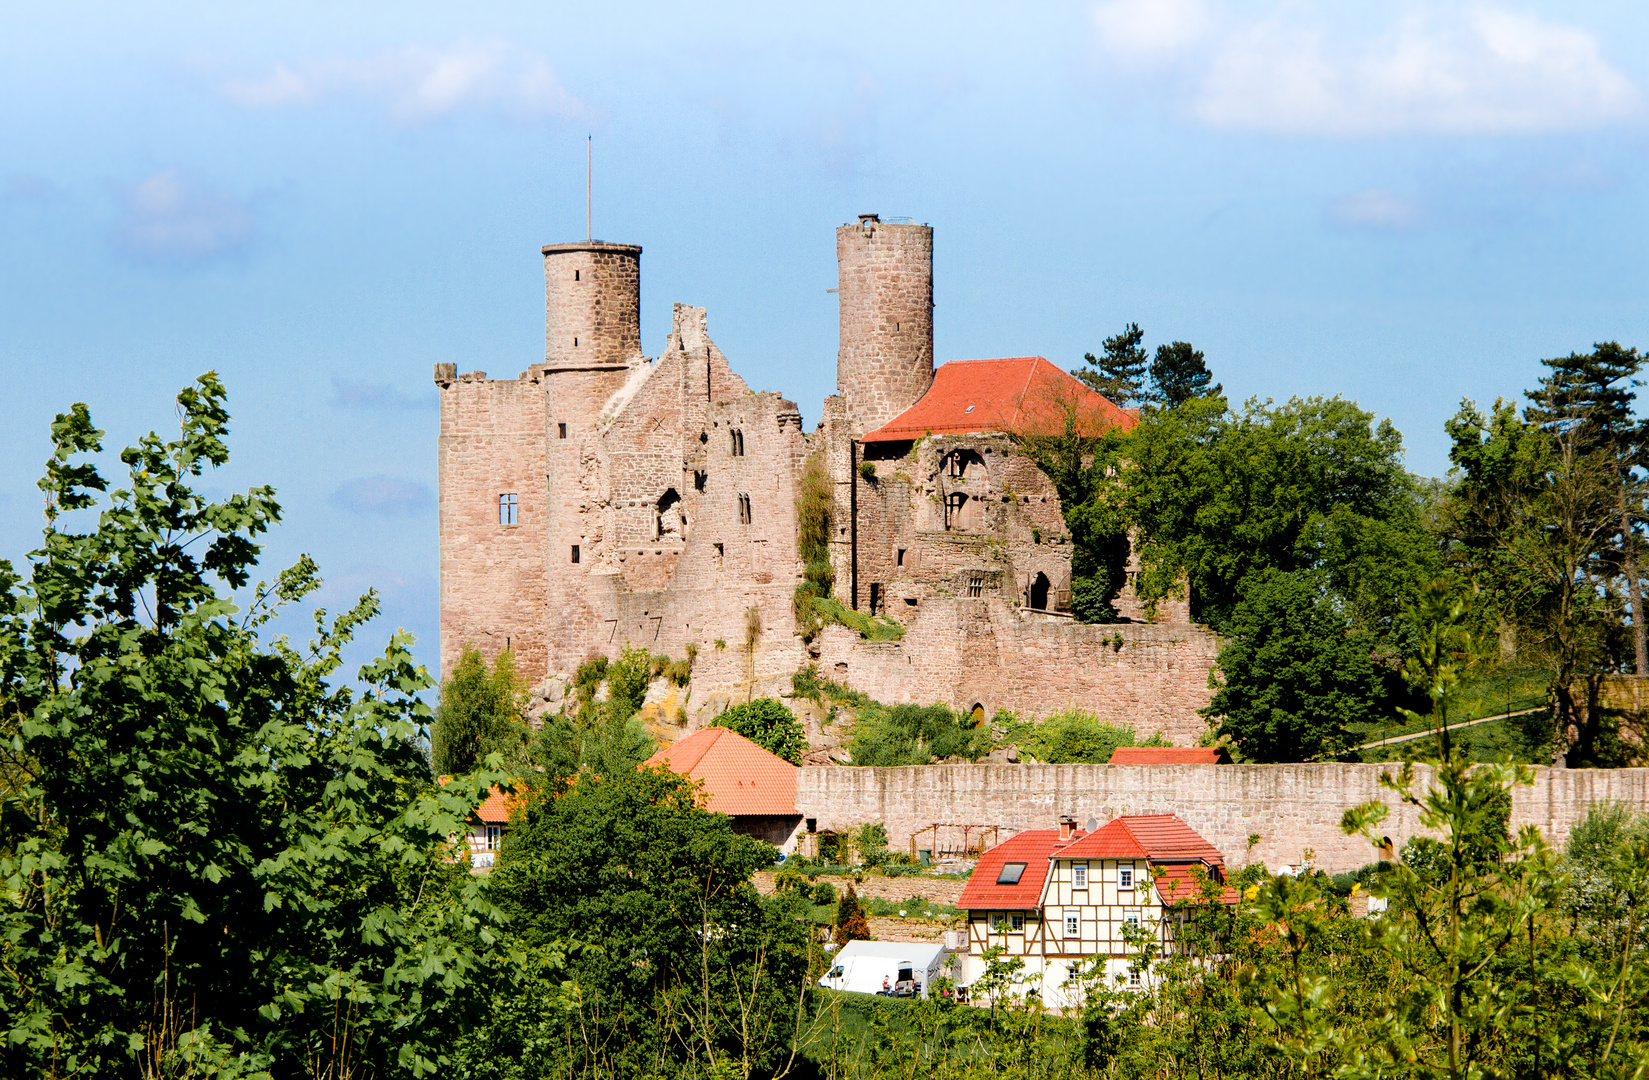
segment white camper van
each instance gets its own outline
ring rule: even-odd
[[[817,985],[829,989],[904,997],[927,997],[929,985],[944,972],[949,953],[941,943],[849,941],[833,958],[832,966]]]

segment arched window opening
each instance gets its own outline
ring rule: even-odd
[[[657,504],[655,536],[660,539],[682,539],[685,535],[685,518],[682,511],[680,498],[675,489],[671,488],[666,491]]]
[[[986,716],[985,708],[982,703],[976,702],[972,707],[970,714],[970,721],[973,726],[978,726],[984,723]]]
[[[744,456],[745,451],[742,430],[735,429],[730,432],[730,447],[732,456]]]
[[[1038,572],[1030,588],[1029,605],[1032,609],[1046,610],[1050,587],[1050,581],[1044,573]]]

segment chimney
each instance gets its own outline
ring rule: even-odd
[[[1066,843],[1073,839],[1076,829],[1076,823],[1073,817],[1063,814],[1059,819],[1059,842]]]

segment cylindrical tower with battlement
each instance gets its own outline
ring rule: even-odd
[[[572,367],[637,363],[642,359],[639,324],[640,246],[588,241],[543,246],[546,286],[546,363],[555,366]]]
[[[917,401],[927,391],[934,378],[933,351],[932,228],[925,225],[880,220],[878,215],[866,214],[836,230],[840,319],[837,387],[846,400],[850,425],[856,436],[885,424]]]

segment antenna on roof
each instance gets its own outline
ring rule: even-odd
[[[587,241],[593,240],[593,134],[587,136]]]

